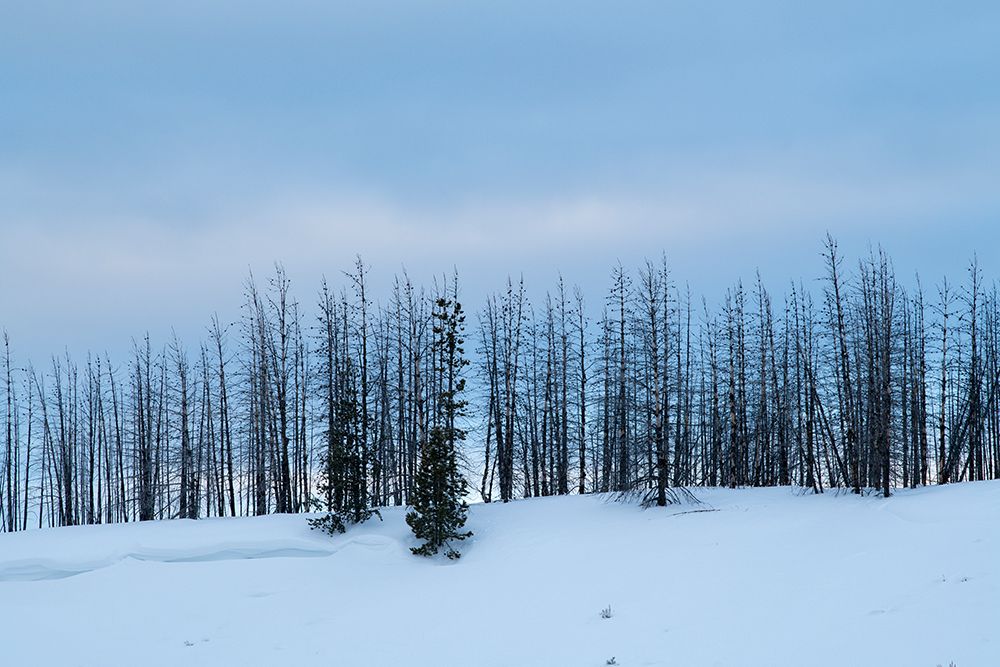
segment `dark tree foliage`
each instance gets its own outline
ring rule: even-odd
[[[461,397],[465,388],[465,379],[461,376],[463,368],[470,362],[464,357],[463,340],[465,316],[459,301],[441,297],[435,301],[432,352],[434,359],[434,370],[441,388],[433,421],[427,440],[423,445],[415,483],[415,491],[411,511],[406,514],[406,521],[417,538],[424,541],[422,545],[412,548],[413,554],[427,556],[434,555],[444,548],[447,558],[456,559],[461,555],[450,542],[469,538],[473,533],[462,530],[466,522],[467,504],[465,500],[467,486],[459,468],[458,446],[466,438],[466,432],[456,424],[456,419],[462,417],[467,404]]]

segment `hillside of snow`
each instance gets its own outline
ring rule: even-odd
[[[701,504],[645,510],[597,496],[550,498],[471,507],[468,526],[476,536],[461,545],[461,561],[419,559],[408,552],[414,543],[398,508],[335,539],[309,530],[303,515],[47,529],[0,537],[0,664],[111,667],[202,665],[268,665],[453,667],[600,667],[610,662],[625,667],[723,665],[936,666],[1000,666],[1000,483],[986,482],[898,492],[892,499],[829,494],[814,497],[790,489],[696,490]]]

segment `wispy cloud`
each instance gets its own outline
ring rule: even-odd
[[[322,273],[334,278],[360,254],[376,268],[376,286],[387,287],[393,273],[404,267],[423,281],[457,266],[474,301],[501,285],[507,274],[528,273],[538,289],[547,288],[559,270],[599,298],[609,266],[619,260],[632,265],[666,251],[680,280],[689,280],[715,298],[724,286],[762,266],[771,279],[780,281],[816,275],[820,236],[829,229],[858,247],[869,241],[896,244],[902,233],[924,241],[923,257],[948,246],[937,231],[977,224],[978,216],[1000,208],[995,191],[982,172],[920,170],[910,174],[884,171],[879,179],[862,169],[791,170],[786,163],[761,163],[748,168],[690,174],[655,191],[573,193],[545,198],[478,198],[449,203],[408,202],[385,197],[297,193],[248,199],[190,217],[101,216],[98,211],[68,210],[48,218],[10,217],[4,227],[0,256],[7,278],[0,287],[5,318],[14,326],[54,341],[73,327],[141,333],[145,326],[162,332],[175,325],[196,333],[214,309],[235,313],[248,267],[265,274],[276,260],[287,264],[302,299],[311,300]],[[924,262],[925,270],[962,263],[978,244],[968,236],[959,254]],[[977,248],[989,261],[990,247]]]

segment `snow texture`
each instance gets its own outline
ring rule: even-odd
[[[112,667],[199,665],[285,665],[448,667],[579,667],[677,665],[935,666],[984,667],[1000,665],[1000,482],[982,482],[899,492],[890,499],[834,494],[815,496],[787,488],[696,491],[703,504],[644,510],[599,496],[549,498],[471,507],[468,526],[476,536],[460,545],[461,561],[414,557],[408,549],[416,544],[398,507],[338,538],[309,530],[302,515],[45,529],[0,537],[0,664]]]

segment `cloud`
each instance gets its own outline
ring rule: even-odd
[[[992,222],[1000,207],[989,163],[899,165],[873,153],[861,161],[857,145],[796,154],[734,153],[727,159],[698,160],[628,186],[549,188],[546,195],[514,190],[462,195],[428,193],[415,199],[389,190],[329,189],[280,181],[257,189],[211,181],[212,173],[226,173],[227,163],[214,164],[210,155],[189,166],[173,163],[160,180],[139,179],[134,190],[89,192],[90,183],[61,179],[48,182],[24,168],[0,167],[0,321],[33,356],[44,356],[69,343],[76,349],[121,349],[148,329],[157,338],[165,338],[173,327],[187,340],[200,338],[213,311],[232,319],[238,317],[244,281],[251,266],[260,279],[280,260],[289,270],[295,295],[309,306],[324,273],[336,285],[359,253],[372,268],[373,293],[383,297],[404,265],[415,282],[426,283],[457,266],[471,307],[475,310],[488,292],[501,288],[508,275],[524,275],[533,294],[540,298],[561,271],[569,283],[579,283],[595,308],[601,303],[610,268],[619,260],[630,268],[665,251],[677,278],[713,302],[737,279],[749,280],[758,267],[770,285],[780,291],[788,280],[818,276],[821,239],[827,230],[839,237],[847,254],[863,253],[868,242],[886,244],[902,275],[960,275],[964,261],[977,249],[985,267],[1000,263]]]
[[[805,231],[817,238],[827,229],[850,234],[864,229],[876,241],[903,228],[937,223],[976,208],[995,211],[999,203],[990,182],[975,173],[849,173],[844,165],[832,176],[757,165],[723,173],[693,173],[653,191],[574,193],[543,198],[503,197],[441,202],[403,202],[388,197],[310,193],[286,194],[242,201],[223,209],[212,208],[193,217],[99,212],[67,208],[42,217],[12,216],[5,222],[0,257],[13,275],[33,275],[33,289],[56,291],[62,286],[135,288],[169,284],[192,290],[242,274],[248,265],[265,266],[278,259],[306,271],[346,266],[357,253],[388,268],[404,263],[446,270],[451,264],[516,266],[550,260],[555,252],[614,260],[616,254],[657,253],[660,246],[706,247],[731,239],[757,238],[774,241]],[[74,198],[55,193],[54,197],[70,203]]]

